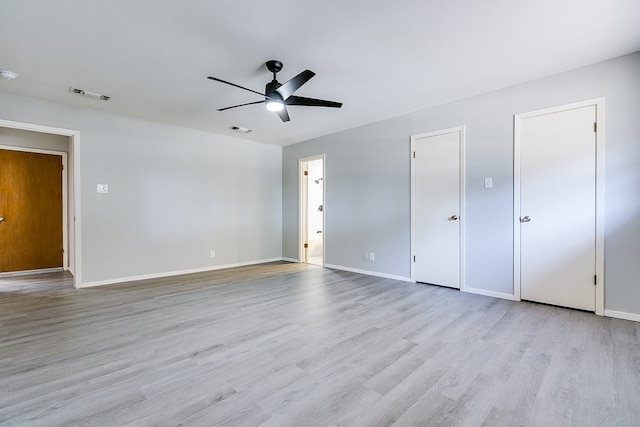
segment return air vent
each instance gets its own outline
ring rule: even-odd
[[[82,89],[76,88],[71,87],[70,90],[71,92],[88,98],[106,101],[110,101],[110,96],[105,95],[94,92],[88,91]]]

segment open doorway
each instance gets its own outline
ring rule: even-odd
[[[301,262],[320,266],[324,266],[324,155],[300,159],[300,187],[301,191],[300,198],[300,258]]]
[[[57,156],[62,157],[63,167],[62,195],[61,200],[63,207],[62,220],[63,270],[70,272],[73,276],[73,286],[78,288],[82,285],[80,255],[81,251],[80,244],[80,187],[79,162],[80,136],[78,131],[26,123],[16,122],[0,119],[0,128],[1,132],[0,144],[5,145],[3,149]],[[7,275],[14,275],[10,271]]]

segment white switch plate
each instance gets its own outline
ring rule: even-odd
[[[369,260],[371,261],[375,261],[375,254],[374,252],[370,252],[369,255]]]
[[[97,184],[97,193],[105,194],[109,193],[108,184]]]
[[[211,258],[215,258],[216,255],[215,250],[211,250],[210,252],[210,256]]]
[[[490,177],[485,177],[484,180],[484,187],[485,189],[489,189],[492,188],[492,178]]]

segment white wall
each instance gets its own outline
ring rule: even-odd
[[[82,284],[90,284],[117,281],[133,277],[165,274],[281,258],[281,148],[203,132],[45,101],[38,99],[0,92],[0,119],[80,131],[80,150],[82,242]],[[96,194],[97,183],[109,184],[109,194]],[[210,258],[210,250],[216,250],[216,258]],[[3,143],[11,145],[11,138],[5,138]]]
[[[286,147],[283,151],[283,257],[297,258],[297,158],[326,153],[325,198],[325,221],[326,263],[350,268],[403,277],[410,277],[410,136],[466,124],[466,286],[492,292],[513,294],[513,128],[514,114],[605,96],[606,145],[605,254],[606,310],[640,315],[640,220],[640,67],[640,52],[627,56],[380,122]],[[376,251],[376,262],[362,261],[362,251]],[[484,190],[483,177],[493,177],[493,190]]]

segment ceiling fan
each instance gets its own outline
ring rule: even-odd
[[[290,120],[286,106],[307,106],[341,108],[342,103],[317,99],[296,96],[292,94],[316,74],[309,70],[303,71],[283,84],[279,83],[276,79],[276,75],[283,67],[282,62],[275,60],[266,61],[266,67],[273,75],[273,80],[267,84],[263,93],[211,76],[207,77],[209,79],[233,86],[263,96],[263,100],[246,103],[218,109],[217,111],[222,111],[243,106],[264,103],[268,110],[276,112],[282,121],[286,122]]]

